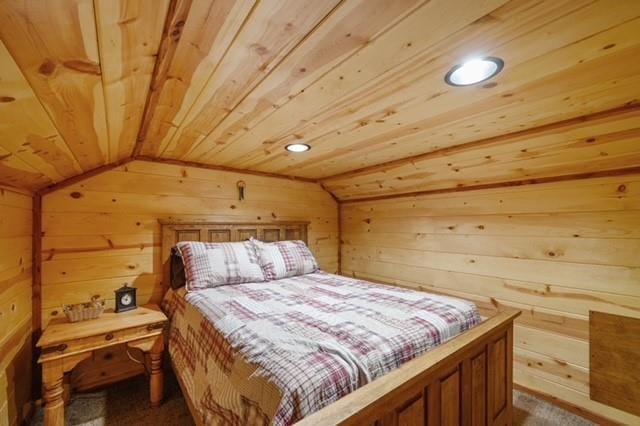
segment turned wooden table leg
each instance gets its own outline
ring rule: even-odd
[[[64,426],[64,420],[63,377],[64,376],[63,363],[60,359],[43,365],[43,383],[44,393],[43,397],[45,402],[44,411],[44,424],[47,426]]]
[[[162,349],[158,352],[149,352],[150,366],[150,399],[152,407],[157,407],[161,405],[163,398],[164,384],[164,380],[162,364]]]
[[[42,376],[44,393],[43,398],[45,403],[44,410],[44,422],[45,426],[64,426],[64,408],[65,404],[64,397],[64,375],[75,367],[80,362],[90,357],[93,352],[85,352],[51,360],[42,363],[42,367],[43,371]]]
[[[164,394],[164,379],[162,362],[162,358],[164,347],[163,336],[159,335],[156,339],[148,352],[150,371],[150,399],[152,407],[157,407],[161,405]]]

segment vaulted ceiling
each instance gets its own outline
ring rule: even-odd
[[[421,190],[434,190],[640,166],[640,2],[635,0],[161,0],[0,0],[0,183],[37,190],[98,167],[132,157],[167,159],[317,179],[342,200]],[[506,62],[503,72],[487,83],[468,87],[447,86],[442,77],[457,62],[478,55],[498,56]],[[283,146],[301,140],[313,148],[304,154],[288,153]]]

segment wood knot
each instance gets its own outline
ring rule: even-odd
[[[71,198],[78,199],[82,197],[83,196],[80,192],[74,191],[75,192],[71,192],[70,195]]]
[[[622,184],[618,186],[617,191],[617,192],[624,193],[625,193],[627,189],[626,185]]]
[[[15,98],[11,96],[0,96],[0,102],[5,103],[11,102],[15,101]]]
[[[56,66],[55,62],[47,58],[43,62],[38,69],[39,73],[47,76],[51,75],[55,70]]]
[[[255,44],[252,46],[254,51],[259,55],[261,56],[266,55],[269,51],[266,47],[258,44]]]
[[[493,88],[497,86],[498,84],[495,82],[490,82],[485,84],[481,87],[486,88]]]

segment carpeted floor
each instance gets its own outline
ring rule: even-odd
[[[514,391],[514,412],[513,425],[519,425],[534,426],[551,425],[574,426],[586,426],[595,425],[595,423],[574,414],[524,392]]]
[[[98,392],[73,395],[70,405],[65,408],[66,425],[100,426],[105,425],[146,425],[163,426],[172,425],[189,426],[194,424],[174,376],[167,374],[165,386],[165,401],[159,409],[151,409],[148,399],[148,382],[143,376],[122,382]],[[514,425],[538,426],[547,425],[578,426],[594,425],[593,423],[553,405],[525,393],[514,391]],[[43,421],[43,412],[40,408],[33,419],[32,425],[41,425]]]

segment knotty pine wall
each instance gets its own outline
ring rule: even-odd
[[[0,186],[0,425],[17,425],[28,411],[28,402],[31,396],[31,372],[32,288],[32,195]]]
[[[514,378],[517,384],[545,393],[626,424],[640,424],[640,418],[589,400],[589,383],[588,312],[594,310],[640,317],[640,175],[634,175],[496,189],[341,204],[342,252],[342,274],[456,296],[476,302],[486,316],[506,306],[523,310],[515,330]]]
[[[274,178],[143,161],[135,161],[42,196],[42,321],[43,325],[60,316],[62,304],[87,301],[95,293],[106,299],[109,306],[113,307],[113,291],[127,281],[137,287],[138,303],[160,302],[162,297],[161,276],[162,269],[160,227],[158,219],[265,222],[283,220],[310,220],[308,231],[309,245],[324,270],[335,272],[338,266],[338,242],[337,205],[333,198],[317,184]],[[78,389],[86,389],[139,369],[126,358],[124,351],[109,349],[98,354],[93,364],[78,367],[73,374],[73,385]],[[240,179],[246,183],[245,200],[239,202],[236,184]]]

